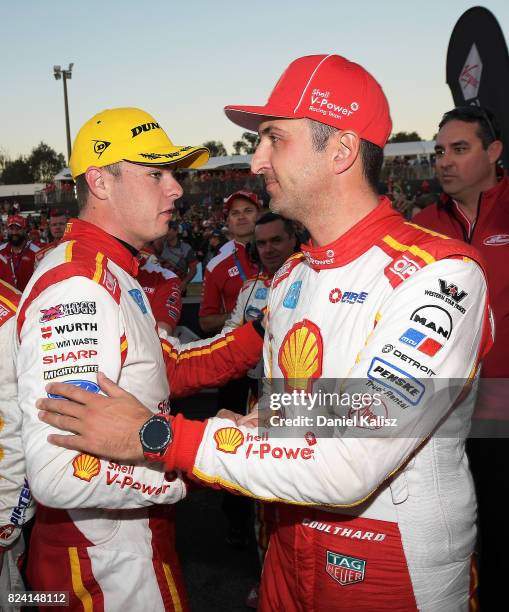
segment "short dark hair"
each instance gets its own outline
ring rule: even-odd
[[[85,177],[85,174],[81,174],[75,179],[78,208],[80,212],[84,210],[87,204],[88,199],[90,191]],[[121,162],[117,162],[103,167],[104,171],[105,170],[113,176],[118,178],[121,174]]]
[[[255,223],[255,226],[267,224],[279,220],[283,222],[285,231],[290,238],[295,236],[296,234],[294,225],[292,221],[276,213],[270,211],[263,214],[259,217]]]
[[[384,158],[382,148],[366,140],[360,139],[360,151],[364,176],[373,191],[378,192],[379,180]],[[339,131],[339,129],[319,122],[314,120],[308,119],[310,127],[313,146],[314,150],[319,152],[325,149],[330,138]]]
[[[474,105],[472,106],[459,106],[444,114],[439,124],[439,130],[449,122],[453,120],[457,120],[469,123],[476,123],[478,127],[477,134],[481,141],[484,149],[487,149],[490,144],[495,141],[501,139],[501,129],[495,116],[488,108]]]

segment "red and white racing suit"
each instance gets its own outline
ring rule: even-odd
[[[173,332],[180,318],[182,308],[181,285],[180,279],[175,273],[170,270],[163,268],[156,256],[142,250],[138,256],[139,262],[139,267],[137,279],[146,294],[156,321],[166,323]]]
[[[180,346],[174,338],[160,341],[148,301],[136,277],[138,261],[121,243],[92,224],[79,220],[72,220],[61,243],[43,258],[23,295],[17,317],[19,401],[23,415],[23,442],[26,455],[28,480],[39,506],[32,536],[28,571],[32,589],[69,591],[71,609],[181,610],[186,606],[175,548],[171,506],[186,494],[186,484],[178,475],[165,473],[163,466],[122,465],[53,446],[46,441],[51,428],[37,419],[36,399],[46,394],[45,385],[50,381],[64,382],[97,392],[96,375],[99,370],[141,399],[152,412],[168,412],[169,378],[173,395],[180,395],[242,374],[258,360],[263,342],[252,324],[221,336]]]
[[[222,246],[218,254],[207,265],[204,276],[202,302],[200,307],[199,316],[203,317],[214,314],[231,313],[234,309],[237,298],[244,282],[257,272],[257,266],[247,256],[245,245],[239,242],[232,240]]]
[[[15,288],[0,280],[0,353],[2,357],[2,364],[0,368],[0,593],[21,592],[25,590],[17,564],[19,558],[24,550],[24,539],[20,537],[23,524],[33,516],[34,508],[25,473],[25,463],[21,437],[22,418],[17,399],[17,386],[13,347],[13,339],[15,324],[15,316],[21,294]]]
[[[269,319],[264,348],[265,373],[269,380],[268,408],[284,408],[271,416],[269,429],[249,429],[215,417],[204,423],[187,421],[179,415],[173,420],[175,437],[164,458],[167,470],[178,466],[199,481],[269,501],[281,501],[278,524],[270,542],[262,578],[260,609],[264,611],[400,610],[468,610],[470,591],[470,562],[475,540],[476,502],[463,444],[470,427],[474,393],[465,382],[475,382],[481,358],[492,344],[486,283],[475,249],[405,222],[384,197],[378,207],[336,241],[323,247],[303,246],[303,253],[292,256],[275,275],[268,301]],[[291,401],[280,393],[299,392]]]
[[[20,252],[13,252],[11,244],[7,242],[0,245],[0,278],[23,292],[34,270],[35,260],[36,255],[41,247],[33,241],[27,240],[25,244]]]

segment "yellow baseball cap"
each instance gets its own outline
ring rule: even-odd
[[[196,168],[206,163],[209,157],[208,148],[201,146],[175,146],[162,128],[151,115],[138,108],[116,108],[105,110],[97,114],[84,124],[75,138],[70,161],[70,167],[73,178],[85,173],[90,166],[102,167],[122,161],[127,161],[147,165],[165,165],[174,163],[181,167]]]

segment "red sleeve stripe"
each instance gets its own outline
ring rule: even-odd
[[[167,353],[169,357],[179,362],[188,359],[209,355],[216,350],[223,348],[236,339],[232,333],[228,333],[223,337],[213,342],[209,345],[206,345],[202,347],[186,350],[180,352],[176,351],[168,341],[161,339],[161,343],[163,350]]]

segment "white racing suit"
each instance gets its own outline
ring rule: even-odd
[[[201,426],[177,416],[174,420],[174,440],[164,456],[167,469],[177,466],[199,481],[269,501],[280,501],[278,524],[270,542],[262,579],[260,609],[311,612],[339,610],[467,611],[471,594],[470,566],[475,540],[476,502],[463,442],[469,431],[474,395],[468,382],[475,380],[481,358],[492,344],[486,281],[475,249],[405,222],[384,197],[380,205],[337,241],[323,247],[306,246],[287,261],[274,277],[268,302],[269,322],[265,337],[264,360],[269,395],[263,398],[272,416],[270,429],[248,429],[214,417]]]
[[[87,221],[72,220],[61,243],[43,258],[23,295],[17,317],[19,398],[24,420],[23,437],[29,482],[39,506],[32,537],[28,572],[33,589],[69,591],[71,609],[118,610],[180,610],[187,607],[174,546],[174,528],[171,505],[186,495],[186,486],[180,475],[165,473],[164,467],[145,464],[123,465],[53,446],[47,442],[47,434],[55,430],[37,419],[36,399],[45,395],[45,385],[51,381],[65,382],[99,393],[95,378],[99,370],[135,395],[154,413],[169,412],[169,376],[172,382],[172,394],[177,396],[243,373],[257,362],[261,349],[261,338],[251,324],[228,334],[180,347],[173,338],[160,342],[149,303],[135,277],[139,261],[118,241]]]
[[[0,599],[0,610],[4,609],[1,605],[8,593],[19,593],[25,590],[19,570],[19,563],[25,548],[20,528],[33,516],[34,507],[25,473],[25,463],[21,437],[22,420],[17,398],[17,384],[12,341],[15,324],[15,315],[21,294],[14,288],[0,280],[0,353],[1,357],[0,378],[0,594],[5,597]]]

